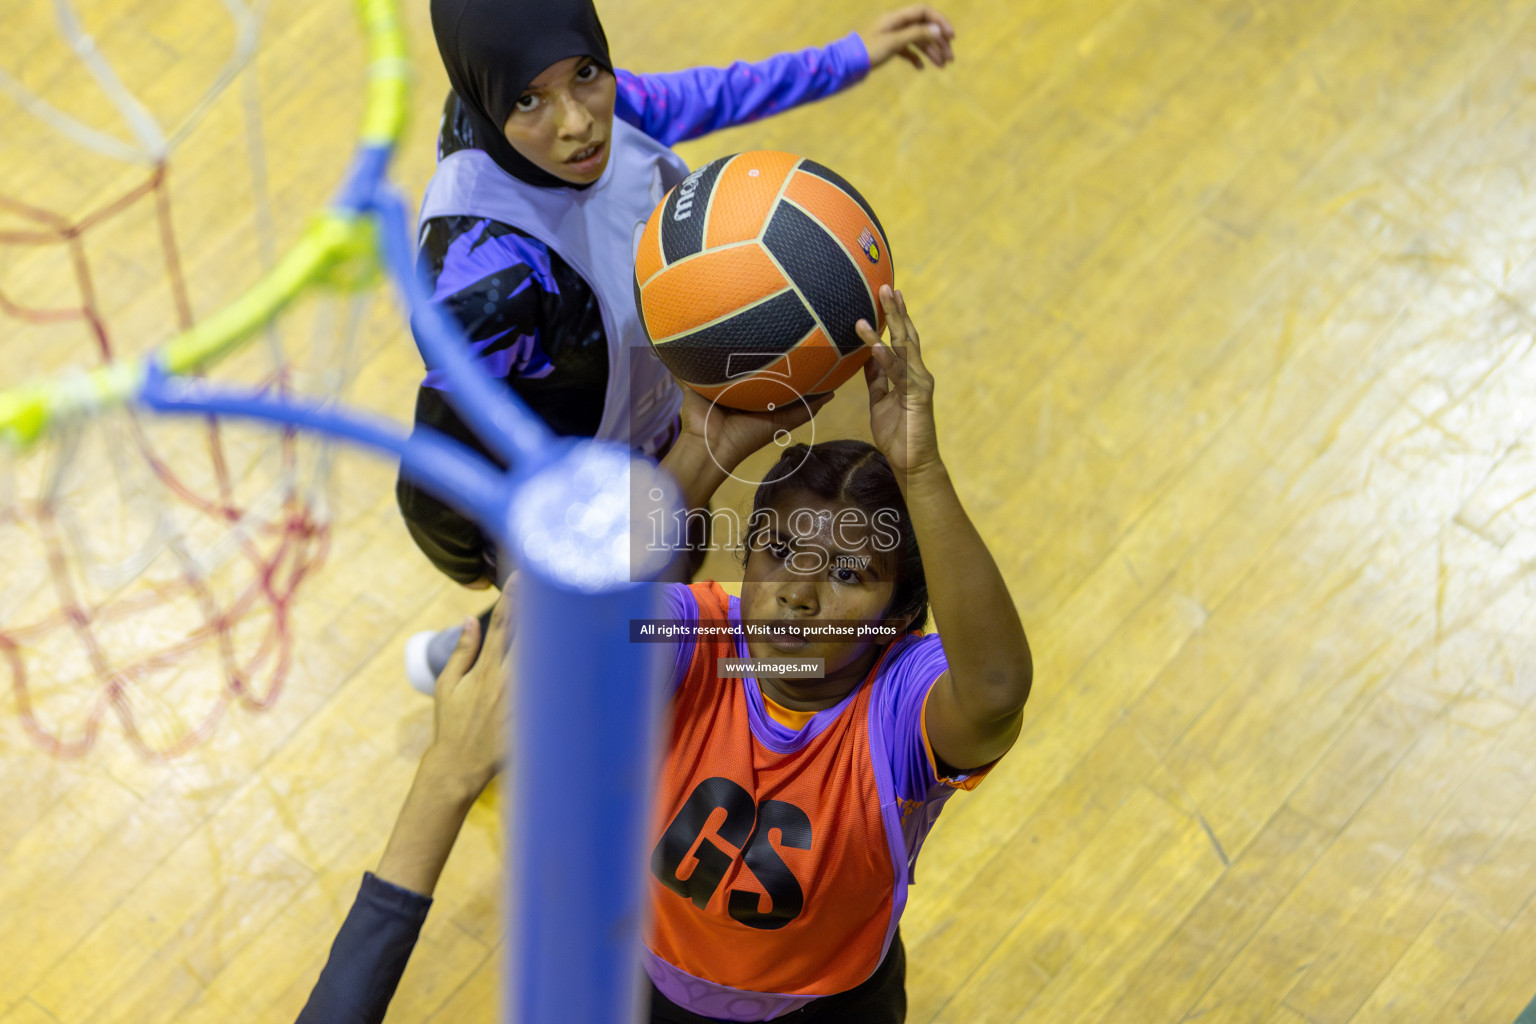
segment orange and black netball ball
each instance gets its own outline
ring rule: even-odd
[[[882,330],[884,317],[875,296],[882,284],[893,284],[892,260],[880,221],[858,191],[834,171],[796,155],[774,151],[751,151],[715,160],[692,173],[663,198],[642,232],[636,259],[636,293],[641,316],[655,352],[676,378],[710,400],[733,408],[760,411],[835,389],[863,365],[870,353],[854,329],[861,318]]]

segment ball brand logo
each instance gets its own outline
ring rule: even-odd
[[[858,239],[858,243],[871,263],[878,263],[880,259],[880,252],[879,245],[870,231],[866,228],[861,233]]]
[[[673,215],[674,220],[680,222],[690,218],[695,193],[698,187],[700,175],[696,172],[685,179],[678,187],[678,196]]]

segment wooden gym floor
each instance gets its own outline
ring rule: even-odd
[[[944,74],[892,65],[846,97],[681,147],[690,164],[743,148],[795,149],[840,169],[879,209],[937,377],[942,442],[968,506],[1002,565],[1037,652],[1037,683],[1021,742],[978,792],[953,800],[926,851],[905,923],[913,1023],[1511,1022],[1536,992],[1536,459],[1536,227],[1536,192],[1524,165],[1536,145],[1536,4],[1498,0],[954,0],[959,64]],[[388,467],[351,455],[338,468],[332,553],[296,605],[296,663],[275,711],[228,717],[212,743],[167,765],[142,763],[111,730],[85,759],[60,762],[35,747],[8,710],[0,725],[0,1023],[288,1021],[301,1006],[364,870],[374,864],[430,728],[431,707],[407,688],[398,666],[405,636],[476,608],[478,599],[436,578],[397,521]],[[300,222],[339,181],[358,105],[358,52],[348,4],[274,1],[264,40],[272,187],[284,226]],[[499,938],[496,813],[483,804],[466,828],[390,1017],[397,1022],[492,1020]],[[875,2],[608,0],[602,8],[616,59],[635,70],[662,70],[828,41],[877,14]],[[154,45],[121,55],[123,76],[175,86],[198,58],[207,4],[88,6],[93,32],[152,17]],[[381,301],[366,321],[356,402],[407,419],[420,367],[398,315]],[[422,3],[411,3],[416,115],[395,176],[416,195],[426,180],[443,84]],[[21,115],[0,105],[4,194],[41,201],[79,177],[67,160],[25,170]],[[85,341],[41,345],[4,319],[5,385],[92,360]],[[49,9],[29,0],[0,15],[7,70],[38,60]],[[859,431],[861,394],[852,386],[828,409],[823,436]],[[238,149],[241,122],[214,118],[212,148]],[[194,283],[228,277],[215,249],[189,268]],[[20,274],[29,256],[7,248],[0,274]],[[185,180],[220,183],[217,159]],[[105,290],[132,262],[98,267]]]

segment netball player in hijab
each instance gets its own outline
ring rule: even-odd
[[[919,67],[951,62],[953,27],[926,4],[897,10],[827,46],[783,54],[758,62],[639,76],[617,68],[591,0],[432,0],[432,23],[450,83],[438,144],[439,167],[424,196],[419,225],[419,260],[435,287],[434,295],[463,327],[477,361],[518,395],[558,434],[617,440],[655,457],[663,453],[675,434],[682,395],[650,348],[634,306],[631,278],[636,235],[661,197],[689,171],[668,146],[832,95],[897,56]],[[498,581],[496,550],[475,524],[401,478],[396,491],[408,529],[419,547],[442,572],[467,587],[487,587]],[[446,377],[429,365],[417,399],[415,421],[485,452],[448,403]],[[407,673],[414,685],[428,690],[454,647],[459,628],[413,636],[407,647]]]

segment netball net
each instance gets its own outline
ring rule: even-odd
[[[0,677],[27,732],[50,752],[69,757],[87,752],[110,722],[148,758],[180,754],[205,739],[230,710],[270,708],[282,689],[291,654],[290,612],[299,587],[322,563],[328,547],[330,443],[323,434],[276,430],[211,414],[192,419],[152,416],[132,401],[153,351],[174,372],[197,373],[217,362],[219,381],[270,396],[343,396],[356,366],[358,328],[375,275],[358,234],[334,214],[316,219],[358,143],[341,132],[295,132],[294,93],[258,45],[274,18],[286,33],[306,32],[304,6],[261,0],[185,0],[133,7],[54,0],[17,0],[0,19],[7,55],[0,64],[0,351],[6,367],[0,408]],[[320,39],[324,19],[313,18],[316,45],[356,62],[360,86],[351,99],[307,98],[311,123],[365,124],[365,132],[388,138],[399,126],[398,50],[387,8],[375,5],[372,34]],[[267,170],[274,160],[325,168],[311,196],[275,195]],[[374,90],[360,87],[371,56]]]

